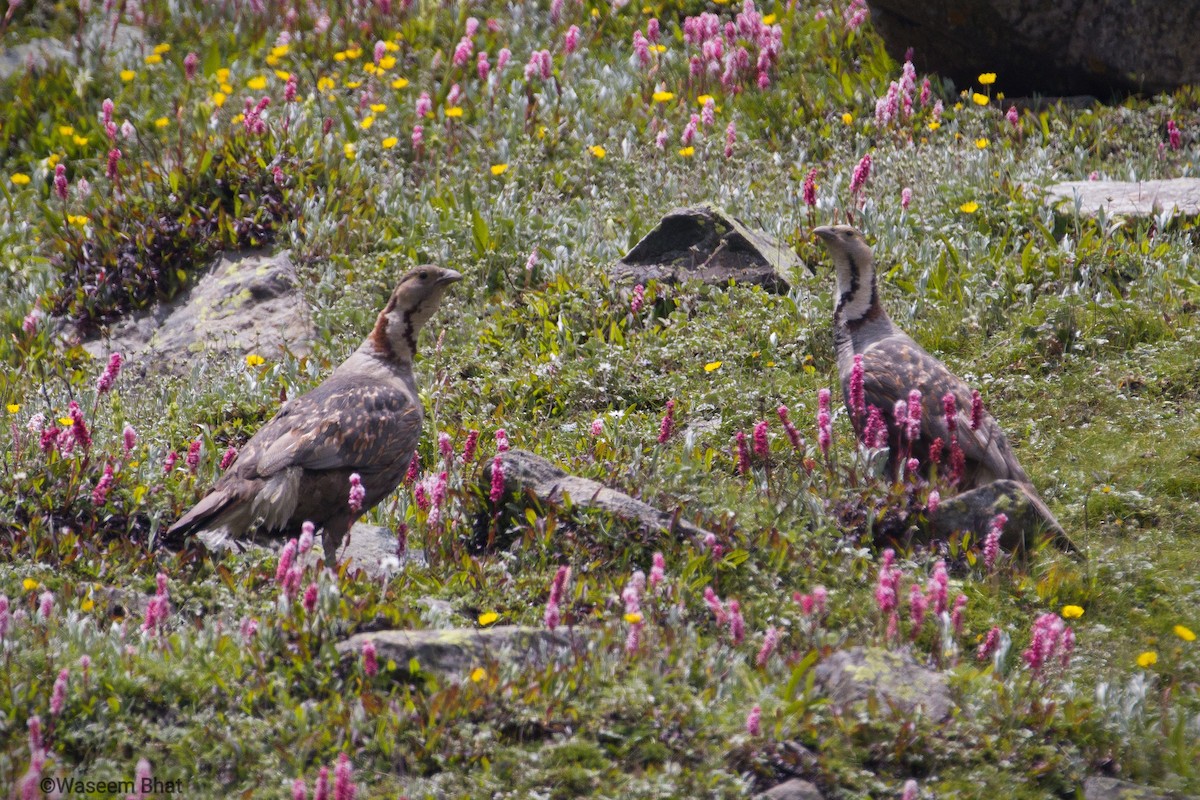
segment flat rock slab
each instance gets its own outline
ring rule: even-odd
[[[756,796],[756,800],[824,800],[823,796],[814,784],[801,779],[792,779]]]
[[[1085,780],[1083,788],[1083,800],[1181,800],[1182,796],[1177,794],[1149,788],[1125,781],[1104,777],[1091,777]]]
[[[593,480],[572,475],[559,468],[546,459],[525,450],[512,449],[500,454],[506,493],[530,495],[540,503],[557,508],[570,506],[598,510],[650,531],[677,532],[701,540],[708,536],[708,531],[686,520],[676,511],[662,510]],[[490,487],[492,465],[491,461],[484,468],[483,487]]]
[[[373,642],[379,663],[394,662],[399,670],[407,673],[414,658],[420,670],[431,671],[463,678],[476,668],[491,662],[516,663],[544,663],[549,659],[566,658],[576,647],[587,644],[561,629],[556,631],[522,626],[495,626],[488,628],[458,628],[435,630],[390,630],[359,633],[337,644],[336,648],[344,660],[357,659],[367,641]]]
[[[197,363],[213,355],[239,360],[252,353],[271,361],[286,353],[307,354],[315,332],[305,303],[297,287],[294,267],[286,251],[275,255],[253,251],[222,256],[208,273],[177,299],[117,325],[108,337],[89,342],[84,346],[98,358],[116,350],[127,357],[127,368],[139,373],[188,375]]]
[[[1074,181],[1055,184],[1045,188],[1045,199],[1048,204],[1064,211],[1072,210],[1077,196],[1080,204],[1080,213],[1086,216],[1096,216],[1102,208],[1107,215],[1146,217],[1172,209],[1175,215],[1191,217],[1200,215],[1200,178],[1177,178],[1173,179],[1131,182],[1115,181]]]
[[[955,706],[944,675],[918,664],[908,653],[872,647],[855,647],[837,652],[815,667],[816,682],[836,706],[846,708],[875,696],[884,708],[889,706],[904,714],[910,714],[919,709],[929,719],[940,721],[947,719]]]
[[[784,294],[790,288],[784,276],[802,264],[791,248],[764,233],[754,229],[714,206],[704,205],[699,207],[675,209],[662,218],[658,226],[651,231],[609,270],[614,280],[644,284],[651,280],[665,283],[676,283],[686,280],[699,280],[709,284],[724,286],[731,281],[761,286],[768,291]]]

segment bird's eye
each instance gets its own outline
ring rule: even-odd
[[[422,280],[426,280],[428,276],[428,271],[424,270],[422,270],[421,272],[420,270],[418,277]]]

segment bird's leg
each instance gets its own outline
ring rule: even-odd
[[[336,569],[338,552],[346,535],[352,526],[353,519],[345,517],[336,517],[326,522],[322,534],[326,566]]]

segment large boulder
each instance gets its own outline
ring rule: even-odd
[[[252,251],[224,255],[191,289],[172,301],[116,325],[108,336],[85,344],[90,353],[99,356],[118,350],[127,357],[127,368],[142,374],[150,373],[188,375],[198,362],[211,355],[237,360],[253,353],[267,359],[277,359],[285,353],[307,354],[314,331],[305,301],[297,287],[294,267],[287,251],[274,255],[264,252]]]
[[[790,288],[785,276],[800,265],[800,260],[790,247],[747,225],[711,204],[697,207],[676,209],[666,214],[654,228],[611,268],[610,273],[616,280],[644,284],[653,279],[666,284],[692,279],[715,285],[727,285],[730,281],[760,286],[770,292],[785,293]]]
[[[1105,98],[1115,93],[1172,91],[1186,84],[1200,84],[1200,4],[1145,2],[1133,0],[1059,0],[1050,3],[1027,0],[868,0],[874,26],[884,39],[889,53],[899,60],[912,47],[916,69],[950,78],[960,87],[970,86],[983,71],[998,74],[995,89],[1013,95],[1069,95],[1090,94]]]
[[[1130,181],[1072,181],[1053,184],[1045,188],[1045,202],[1061,212],[1072,213],[1078,204],[1078,212],[1085,216],[1095,216],[1102,210],[1109,216],[1146,217],[1169,211],[1173,216],[1194,217],[1200,216],[1200,178],[1176,178],[1160,180]]]
[[[836,652],[815,667],[816,683],[837,708],[844,710],[874,697],[884,707],[889,707],[904,715],[920,713],[928,719],[939,722],[948,719],[955,707],[946,678],[943,674],[918,664],[908,652],[888,650],[875,647],[856,647]]]
[[[374,645],[379,663],[393,662],[399,672],[409,674],[414,663],[420,671],[433,671],[458,680],[465,679],[476,667],[485,667],[491,662],[530,664],[565,659],[577,648],[587,650],[588,642],[571,632],[521,626],[496,626],[488,628],[458,628],[434,630],[387,630],[359,633],[337,644],[336,649],[344,661],[359,659],[364,644],[369,641]]]

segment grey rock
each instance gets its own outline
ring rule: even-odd
[[[815,667],[815,681],[835,705],[844,708],[875,696],[885,708],[889,706],[904,714],[912,714],[919,709],[929,720],[942,721],[949,717],[954,706],[945,677],[940,673],[920,665],[907,652],[887,650],[874,647],[855,647],[837,652]]]
[[[15,74],[29,70],[42,71],[55,64],[61,63],[77,65],[74,36],[69,43],[46,37],[33,39],[9,48],[0,49],[0,81],[6,80]],[[82,49],[86,66],[89,59],[102,50],[108,50],[124,53],[139,53],[145,43],[145,35],[141,28],[123,24],[112,26],[104,19],[93,19],[88,22],[83,33]]]
[[[580,507],[601,511],[650,531],[676,532],[701,540],[710,532],[683,518],[678,511],[665,511],[592,480],[571,475],[545,459],[525,450],[512,449],[500,454],[507,494],[531,495],[541,503],[558,508]],[[483,487],[490,487],[492,466],[491,461],[484,468]]]
[[[1020,484],[1012,480],[998,480],[942,500],[936,512],[929,514],[929,529],[933,538],[946,539],[956,532],[972,531],[975,541],[983,541],[996,514],[1004,513],[1008,518],[1000,539],[1000,546],[1008,552],[1027,552],[1037,547],[1049,527]],[[1071,553],[1077,551],[1074,545],[1064,534],[1056,536],[1054,543]]]
[[[1127,0],[1060,0],[1052,3],[1023,0],[868,0],[873,24],[893,56],[902,60],[907,49],[914,49],[914,64],[920,72],[935,72],[952,79],[959,88],[974,84],[979,72],[997,72],[995,89],[1011,96],[1022,94],[1063,95],[1093,94],[1105,98],[1115,93],[1172,91],[1184,85],[1200,83],[1200,4],[1131,2]]]
[[[336,648],[344,660],[358,659],[365,641],[373,642],[379,663],[394,662],[401,671],[407,672],[414,658],[420,669],[465,679],[474,669],[494,661],[504,663],[535,663],[567,658],[574,647],[586,647],[586,642],[561,628],[555,631],[521,626],[496,626],[482,629],[462,628],[431,630],[388,630],[357,634],[337,644]]]
[[[1161,212],[1174,210],[1172,214],[1191,217],[1200,216],[1200,178],[1178,178],[1162,180],[1132,181],[1072,181],[1055,184],[1045,188],[1045,202],[1064,212],[1072,211],[1078,198],[1079,213],[1085,216],[1095,216],[1102,210],[1109,216],[1147,217]]]
[[[800,779],[791,779],[757,796],[757,800],[824,800],[822,795],[814,784]]]
[[[1164,792],[1117,779],[1105,777],[1090,777],[1085,780],[1083,788],[1083,800],[1179,800],[1181,796],[1174,793]]]
[[[297,287],[294,268],[287,251],[274,255],[253,251],[223,256],[192,288],[170,303],[119,324],[107,337],[84,344],[95,357],[118,350],[127,356],[127,368],[142,373],[188,375],[199,362],[211,355],[239,359],[251,353],[273,360],[286,353],[307,354],[314,331],[307,308]]]
[[[643,284],[653,279],[667,284],[692,279],[723,286],[731,281],[762,286],[765,290],[778,293],[788,292],[789,286],[784,276],[800,266],[801,262],[791,248],[752,228],[714,206],[674,209],[609,270],[615,280]]]

